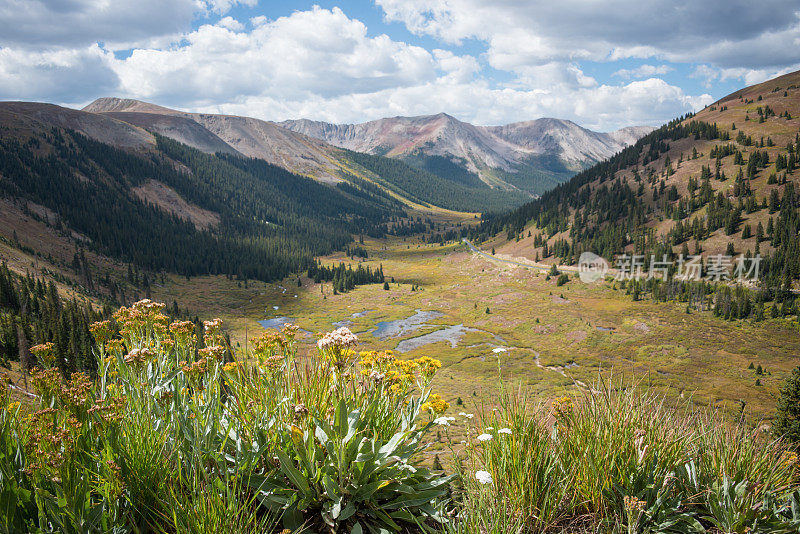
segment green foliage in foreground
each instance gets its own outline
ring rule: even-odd
[[[596,532],[635,533],[685,532],[768,533],[800,530],[800,485],[797,456],[780,441],[770,439],[761,432],[730,425],[707,414],[688,412],[682,414],[664,406],[661,398],[630,388],[614,388],[601,384],[581,398],[562,397],[549,405],[533,405],[521,394],[501,392],[500,407],[477,415],[469,429],[466,449],[457,456],[456,466],[465,486],[456,518],[446,528],[448,533]]]
[[[800,447],[800,367],[796,367],[787,379],[785,384],[781,391],[780,397],[777,404],[777,417],[774,426],[776,433],[783,436],[797,447]]]
[[[205,533],[270,532],[391,533],[443,522],[441,509],[449,478],[418,465],[423,437],[433,423],[422,421],[448,406],[428,387],[440,363],[429,358],[403,362],[388,354],[356,353],[349,348],[358,340],[346,328],[322,337],[319,354],[303,362],[295,358],[294,339],[297,330],[287,327],[282,334],[267,333],[255,340],[253,357],[233,362],[218,321],[206,321],[203,339],[195,339],[194,322],[170,322],[160,312],[163,305],[142,301],[114,314],[121,332],[118,338],[110,320],[91,325],[99,347],[97,381],[79,373],[64,381],[55,367],[52,343],[32,347],[40,368],[34,371],[33,382],[39,397],[37,410],[26,414],[17,403],[10,403],[5,382],[0,391],[0,532],[180,532]]]
[[[398,360],[389,352],[353,352],[356,336],[343,328],[320,338],[318,353],[304,360],[295,356],[293,327],[256,338],[249,357],[235,360],[217,321],[206,321],[203,339],[197,339],[193,322],[169,322],[158,304],[142,301],[115,314],[114,320],[91,325],[99,348],[97,381],[78,373],[65,381],[55,367],[53,344],[31,347],[39,368],[31,378],[39,398],[34,412],[10,401],[5,383],[0,391],[0,532],[82,532],[300,533],[440,533],[444,534],[568,532],[649,533],[763,533],[800,531],[800,473],[797,456],[784,441],[703,412],[675,410],[647,391],[600,383],[578,398],[564,397],[538,405],[522,394],[501,390],[497,404],[474,415],[462,413],[466,433],[449,460],[455,475],[447,477],[436,460],[433,471],[419,464],[428,451],[424,439],[434,425],[447,432],[455,417],[441,416],[450,406],[429,389],[440,362],[434,359]]]

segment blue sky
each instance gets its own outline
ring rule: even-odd
[[[334,122],[361,122],[386,116],[431,114],[443,111],[475,124],[500,124],[546,116],[564,118],[601,132],[635,124],[657,125],[686,112],[695,110],[743,86],[800,68],[800,8],[795,1],[771,0],[757,4],[747,1],[641,0],[561,0],[555,3],[526,0],[353,0],[334,1],[180,0],[0,0],[0,99],[37,100],[79,107],[102,95],[136,98],[186,110],[242,114],[272,120],[303,117]]]

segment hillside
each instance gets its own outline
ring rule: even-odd
[[[569,121],[547,118],[493,127],[476,126],[459,120],[444,113],[430,116],[386,118],[359,124],[334,124],[304,119],[280,122],[281,126],[350,150],[402,159],[422,168],[451,174],[460,169],[461,173],[468,173],[494,187],[523,190],[539,194],[562,182],[577,171],[613,155],[652,129],[645,127],[632,127],[609,133],[592,132]]]
[[[130,124],[154,131],[207,152],[237,152],[248,157],[258,158],[296,173],[310,176],[323,181],[336,182],[340,180],[337,152],[335,148],[319,141],[282,128],[273,123],[246,117],[221,115],[188,113],[136,100],[113,98],[99,98],[82,109],[92,114],[109,115]],[[199,136],[197,131],[205,131]]]
[[[489,211],[500,212],[530,199],[530,194],[517,190],[512,192],[494,191],[485,183],[477,179],[465,181],[438,168],[412,168],[401,162],[383,166],[394,170],[384,177],[358,164],[349,152],[318,139],[290,130],[272,122],[246,117],[210,114],[187,113],[136,100],[112,98],[101,98],[84,107],[84,112],[111,117],[149,131],[155,132],[208,153],[227,152],[260,159],[295,173],[328,183],[350,182],[361,183],[365,180],[385,189],[412,207],[430,208],[435,206],[458,211],[479,212]],[[400,176],[412,176],[414,180],[397,180]]]
[[[112,126],[123,132],[130,130],[129,139],[140,139],[145,149],[127,150],[97,141],[73,130],[52,127],[52,122],[37,124],[30,120],[17,121],[12,127],[6,121],[0,134],[0,197],[30,213],[36,213],[47,225],[72,234],[75,248],[82,247],[151,271],[174,272],[190,276],[213,273],[269,281],[309,267],[314,257],[342,248],[357,234],[385,235],[405,215],[402,204],[379,189],[343,183],[333,186],[297,175],[263,161],[230,154],[211,155],[158,135],[147,134],[106,116],[75,112],[79,125],[85,128],[88,120],[94,133],[107,131],[94,126]],[[3,222],[2,238],[30,243],[33,235],[11,233],[11,220]],[[1,106],[9,117],[14,106]]]
[[[476,236],[489,240],[498,253],[570,264],[575,263],[583,250],[593,251],[608,259],[621,253],[676,257],[680,254],[702,254],[706,261],[713,255],[759,254],[765,258],[761,265],[764,290],[768,299],[776,288],[790,289],[800,276],[800,250],[798,243],[798,208],[800,201],[797,169],[800,153],[800,71],[734,92],[693,115],[680,118],[643,137],[621,153],[575,176],[572,180],[506,216],[487,219]]]

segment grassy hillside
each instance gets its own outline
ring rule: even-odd
[[[582,251],[593,251],[609,260],[621,253],[676,257],[680,254],[701,254],[706,262],[713,255],[759,254],[764,258],[761,267],[763,298],[784,300],[800,276],[800,246],[798,239],[800,192],[798,185],[800,158],[800,73],[793,73],[731,94],[700,112],[670,122],[612,158],[576,175],[572,180],[507,215],[487,219],[475,235],[502,253],[568,264],[576,263]]]
[[[3,197],[47,211],[50,224],[69,229],[81,236],[81,245],[152,271],[164,270],[189,275],[216,273],[266,280],[280,278],[307,267],[315,256],[340,248],[352,240],[352,234],[383,234],[391,220],[405,216],[399,202],[353,184],[347,190],[298,176],[260,160],[224,155],[210,155],[158,136],[156,149],[144,152],[123,150],[93,140],[71,131],[57,129],[27,133],[4,130],[0,145],[0,187]],[[149,201],[146,192],[157,186],[159,191],[169,191],[182,202],[182,210],[172,209],[168,204]],[[198,224],[191,211],[205,214],[213,224]]]

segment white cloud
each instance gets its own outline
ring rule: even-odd
[[[710,89],[716,81],[737,80],[743,80],[744,84],[748,86],[764,82],[765,81],[795,71],[800,70],[800,62],[780,69],[770,68],[717,68],[706,64],[698,65],[690,75],[693,78],[700,79],[703,86]]]
[[[0,98],[23,100],[41,100],[53,102],[78,103],[97,95],[98,91],[107,93],[115,91],[118,86],[118,79],[111,66],[112,55],[95,45],[80,49],[42,52],[4,48],[0,48]]]
[[[629,79],[648,78],[653,76],[666,74],[674,70],[673,68],[667,65],[659,65],[657,66],[646,64],[640,66],[632,69],[621,69],[613,73],[613,75],[624,79]]]
[[[78,47],[101,43],[108,49],[119,50],[137,46],[153,46],[182,32],[190,30],[192,21],[199,17],[207,17],[214,14],[223,15],[236,5],[256,6],[258,0],[21,0],[3,0],[0,4],[0,25],[3,29],[0,42],[4,47],[46,47],[50,49],[61,47]]]
[[[332,98],[343,94],[371,92],[417,84],[436,78],[437,67],[463,72],[471,68],[469,60],[440,54],[438,59],[425,49],[392,40],[385,35],[369,37],[363,22],[349,18],[338,8],[327,10],[316,7],[310,11],[298,12],[274,21],[258,20],[250,32],[232,31],[230,23],[203,26],[183,36],[182,44],[163,49],[136,49],[128,58],[115,62],[115,69],[120,77],[122,91],[145,98],[167,97],[171,102],[181,98],[193,101],[223,101],[257,95],[269,95],[276,98],[294,99],[313,94]]]
[[[277,120],[305,117],[332,122],[346,123],[397,115],[425,115],[444,111],[460,119],[478,124],[495,125],[547,116],[569,119],[589,128],[606,131],[633,124],[661,125],[665,117],[675,117],[688,111],[701,108],[714,100],[709,94],[696,97],[687,95],[679,88],[657,79],[632,82],[621,86],[602,85],[570,91],[547,91],[507,88],[492,88],[484,80],[465,83],[454,82],[445,76],[423,84],[360,94],[343,94],[329,99],[315,95],[300,99],[287,100],[267,96],[251,96],[234,103],[201,107],[198,111],[250,115]]]
[[[139,42],[187,30],[196,12],[204,7],[199,5],[193,0],[138,0],[134,2],[126,0],[4,0],[0,5],[0,25],[3,29],[0,40],[4,46],[23,47],[44,46],[48,48],[88,46],[97,42],[110,43],[122,43]]]
[[[747,67],[782,66],[800,61],[800,8],[795,0],[773,0],[768,7],[748,0],[721,0],[702,2],[694,0],[655,0],[647,3],[636,0],[621,0],[613,4],[591,0],[562,0],[558,2],[531,2],[527,0],[499,0],[489,3],[482,0],[374,0],[384,11],[387,20],[403,22],[413,33],[431,35],[454,44],[470,37],[488,42],[490,62],[500,68],[515,69],[545,62],[589,59],[598,61],[628,57],[662,57],[672,61],[711,62],[724,67]]]
[[[219,26],[227,29],[233,31],[241,31],[244,29],[244,25],[230,16],[228,16],[221,19],[217,24]]]
[[[275,120],[304,117],[335,122],[357,122],[386,116],[446,113],[477,124],[499,124],[545,116],[565,118],[595,129],[608,130],[631,124],[657,124],[713,101],[709,95],[694,96],[653,76],[666,73],[667,65],[647,65],[616,73],[624,83],[608,84],[583,71],[580,61],[649,56],[666,53],[646,45],[646,39],[627,37],[617,25],[642,16],[647,7],[630,7],[634,14],[613,13],[603,19],[592,6],[588,14],[579,11],[575,0],[565,0],[567,5],[543,6],[537,14],[513,0],[498,0],[490,10],[477,0],[377,0],[391,19],[403,20],[413,31],[451,42],[478,37],[487,43],[486,53],[478,57],[443,48],[428,50],[372,32],[338,8],[297,11],[274,20],[258,15],[246,21],[224,16],[234,4],[252,5],[255,0],[175,0],[171,2],[140,0],[138,11],[122,7],[112,17],[103,6],[121,6],[114,0],[33,0],[28,13],[12,14],[0,6],[0,20],[25,25],[27,21],[55,21],[68,6],[67,21],[75,26],[72,30],[56,29],[49,41],[43,30],[26,38],[0,36],[0,98],[37,99],[74,104],[109,95],[137,98],[186,110],[233,113]],[[574,12],[575,24],[586,24],[586,36],[577,36],[572,26],[555,18],[555,13]],[[487,66],[512,74],[502,83],[493,82]],[[735,74],[733,67],[713,67],[714,81]],[[122,43],[137,42],[130,52],[115,55]],[[187,25],[198,18],[210,21],[192,30]],[[168,11],[176,16],[166,23],[159,17]],[[98,23],[90,28],[91,12]]]

